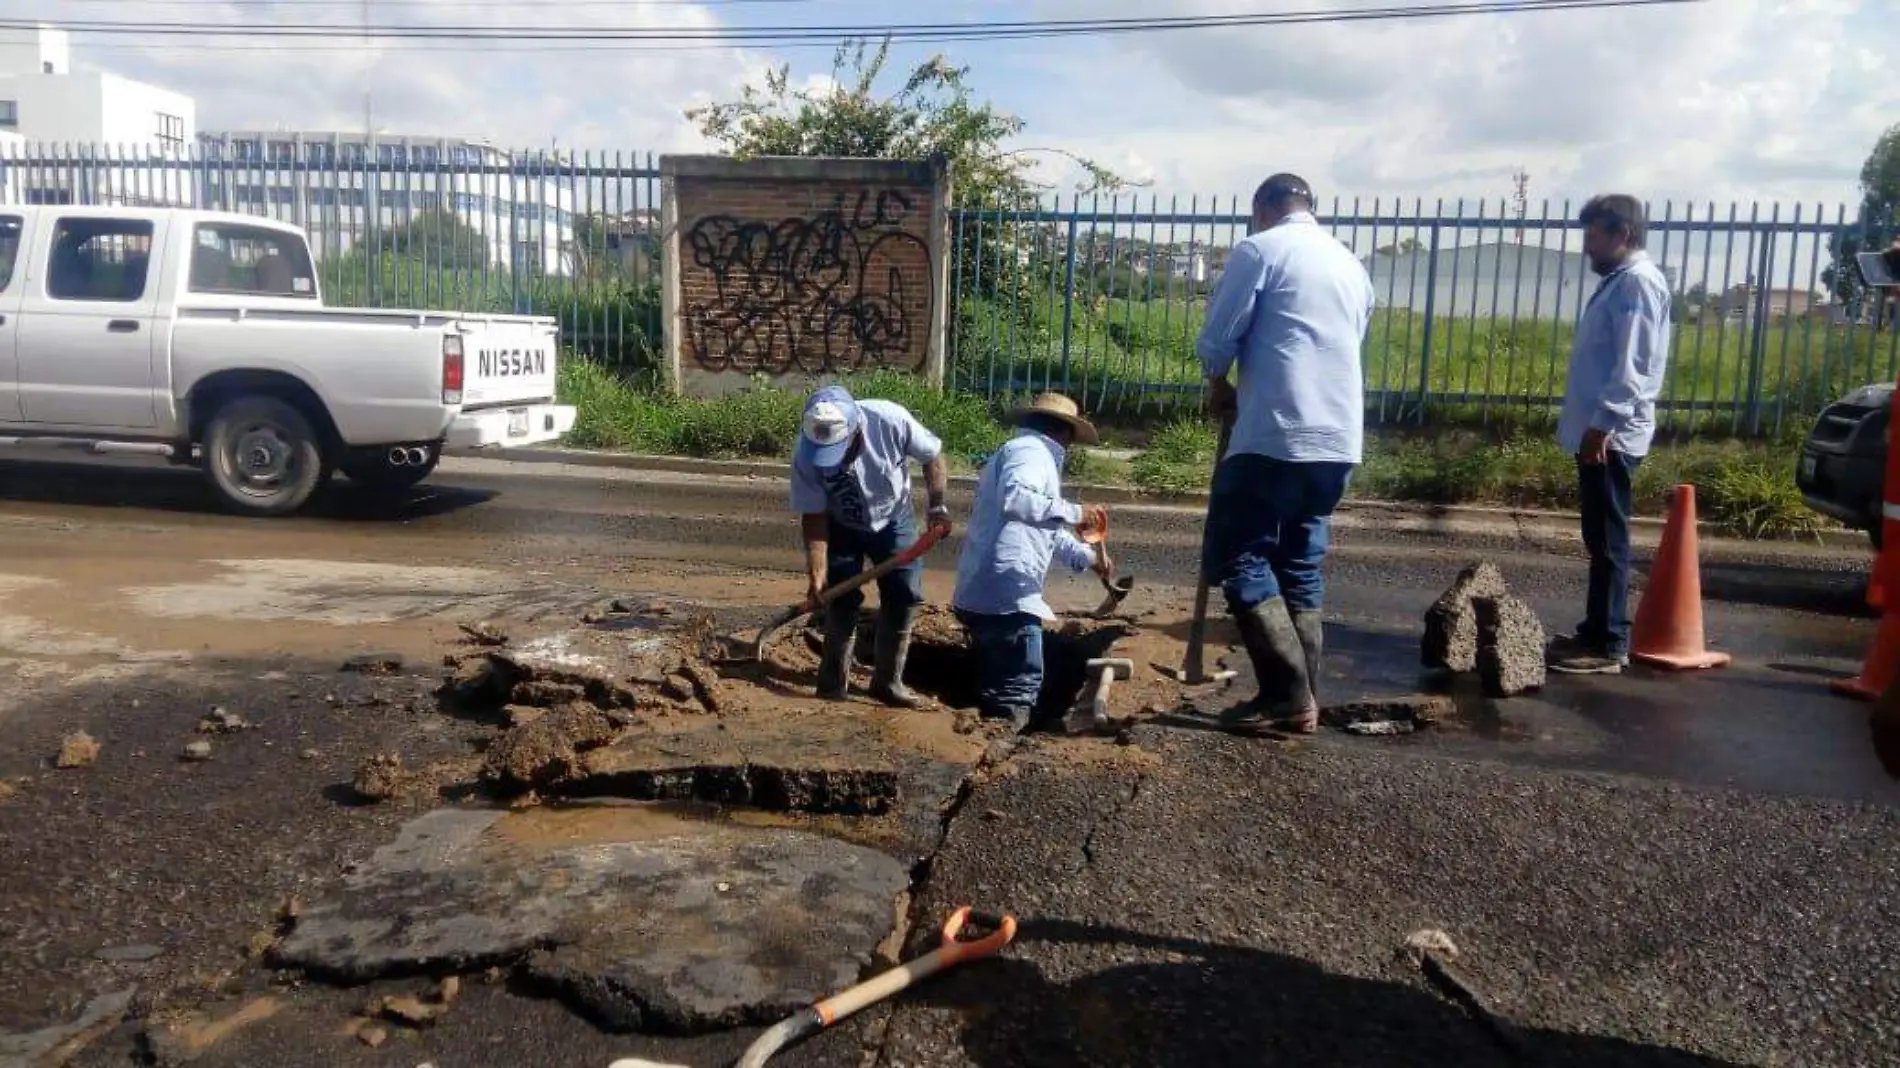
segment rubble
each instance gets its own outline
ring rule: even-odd
[[[1543,688],[1546,680],[1546,635],[1542,623],[1529,605],[1516,597],[1505,595],[1474,601],[1480,631],[1478,669],[1486,693],[1492,697],[1507,698]]]
[[[241,715],[230,711],[220,706],[212,708],[208,716],[199,723],[197,729],[199,733],[215,734],[220,733],[230,733],[250,729],[254,726]]]
[[[482,778],[509,791],[543,788],[570,778],[582,770],[581,754],[613,742],[627,722],[590,705],[575,704],[556,709],[507,731],[495,739],[485,755]]]
[[[1488,563],[1475,563],[1461,571],[1454,582],[1426,613],[1421,652],[1424,667],[1464,674],[1476,670],[1479,644],[1479,629],[1474,601],[1479,598],[1492,598],[1506,595],[1508,590],[1504,577],[1496,566]]]
[[[398,653],[371,653],[352,657],[340,666],[340,672],[380,676],[392,675],[401,672],[404,666],[404,658]]]
[[[211,760],[213,749],[210,741],[193,741],[182,748],[181,759],[191,762],[199,762]]]
[[[1409,733],[1420,728],[1428,727],[1452,715],[1456,706],[1450,697],[1436,694],[1408,694],[1329,704],[1321,708],[1322,723],[1350,733],[1364,735],[1383,735]]]
[[[382,753],[371,756],[360,764],[353,777],[352,788],[359,797],[369,801],[383,801],[397,796],[401,791],[405,782],[404,764],[399,755],[391,753]]]
[[[64,737],[54,760],[55,767],[61,769],[73,769],[87,767],[95,763],[101,752],[101,745],[85,731],[78,731]]]

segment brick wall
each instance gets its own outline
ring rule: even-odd
[[[661,161],[667,254],[667,344],[674,387],[694,395],[716,395],[745,384],[758,373],[794,389],[818,378],[873,369],[901,370],[941,382],[948,187],[941,166],[897,161],[824,159],[734,160],[722,157],[669,157]]]

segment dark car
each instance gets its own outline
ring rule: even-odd
[[[1876,548],[1880,547],[1882,504],[1894,384],[1877,384],[1861,387],[1824,410],[1803,445],[1796,475],[1796,485],[1810,507],[1849,526],[1868,532]]]

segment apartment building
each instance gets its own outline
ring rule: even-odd
[[[116,74],[73,69],[69,34],[52,27],[0,29],[0,139],[0,189],[11,199],[44,204],[190,204],[193,191],[181,169],[164,163],[185,158],[196,133],[196,106],[190,97]]]
[[[271,216],[306,228],[317,256],[338,255],[434,215],[451,217],[480,235],[490,264],[530,273],[569,274],[573,269],[576,199],[585,181],[558,158],[536,156],[524,161],[481,141],[406,134],[321,131],[216,131],[198,136],[201,201],[208,207]]]

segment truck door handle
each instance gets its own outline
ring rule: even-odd
[[[111,332],[120,333],[130,333],[135,332],[139,329],[139,325],[136,321],[119,319],[110,321],[107,325],[107,329]]]

